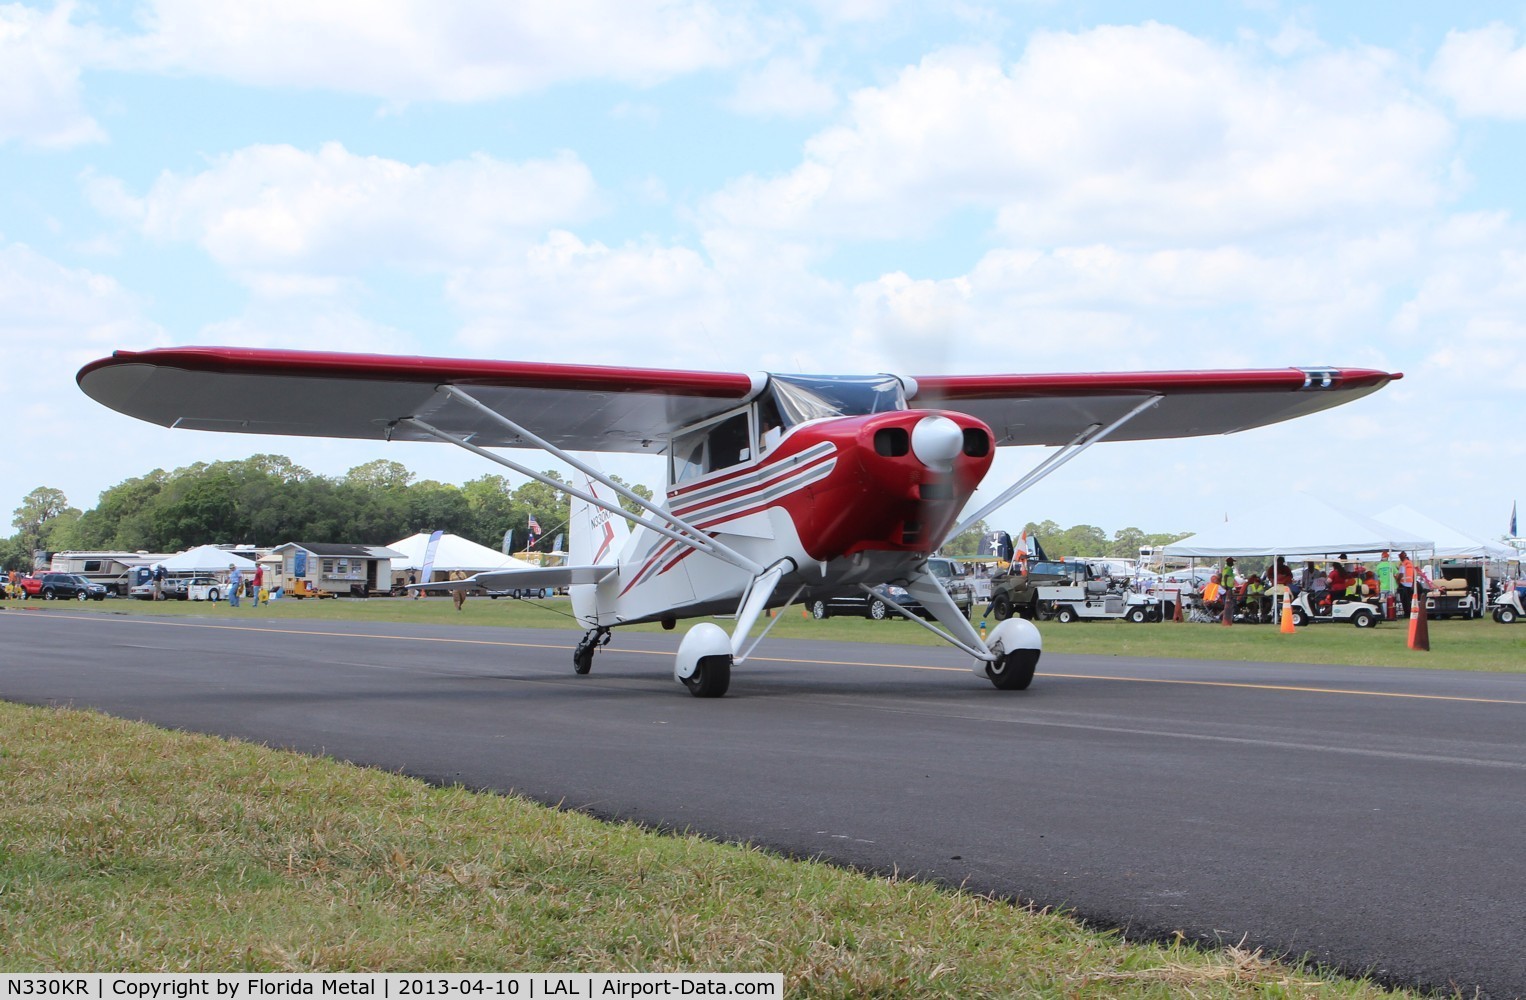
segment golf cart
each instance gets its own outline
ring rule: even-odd
[[[1293,600],[1291,613],[1295,627],[1317,622],[1348,622],[1358,628],[1372,628],[1384,619],[1379,607],[1367,601],[1340,598],[1317,600],[1306,589]],[[1328,592],[1320,592],[1318,598],[1329,598]]]
[[[1041,619],[1051,618],[1063,624],[1078,620],[1124,619],[1134,623],[1157,622],[1163,618],[1162,603],[1153,596],[1137,593],[1126,587],[1108,586],[1107,580],[1091,579],[1068,585],[1049,585],[1036,588],[1036,616]]]
[[[1426,597],[1427,616],[1431,618],[1447,618],[1458,616],[1468,619],[1482,617],[1483,611],[1484,569],[1480,566],[1470,566],[1451,564],[1442,566],[1433,583],[1433,588]]]
[[[1516,586],[1508,586],[1496,597],[1492,607],[1492,617],[1498,623],[1509,624],[1526,619],[1526,607],[1522,607],[1526,600],[1526,585],[1517,584]]]

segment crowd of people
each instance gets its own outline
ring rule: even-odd
[[[1276,612],[1276,598],[1285,594],[1291,601],[1306,591],[1314,614],[1327,614],[1336,600],[1373,602],[1388,617],[1407,618],[1417,588],[1422,596],[1433,587],[1423,568],[1401,550],[1395,558],[1385,549],[1371,566],[1352,561],[1344,552],[1323,568],[1314,561],[1306,561],[1296,573],[1281,555],[1265,571],[1241,571],[1231,556],[1195,596],[1208,615],[1229,622],[1238,620],[1268,623]]]

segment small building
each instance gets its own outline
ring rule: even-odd
[[[275,547],[263,562],[273,583],[292,595],[304,591],[340,595],[369,596],[374,593],[386,594],[391,589],[392,561],[403,555],[387,547],[345,543],[301,543],[291,542]]]

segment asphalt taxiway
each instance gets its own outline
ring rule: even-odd
[[[769,639],[734,675],[729,696],[696,700],[670,678],[679,634],[617,634],[584,677],[570,669],[575,632],[473,627],[296,623],[259,617],[165,618],[51,609],[0,613],[0,699],[74,707],[325,755],[443,782],[521,794],[543,802],[883,872],[893,871],[1055,907],[1135,936],[1172,936],[1257,947],[1391,983],[1515,998],[1526,994],[1526,676],[1397,669],[1046,655],[1029,692],[1000,692],[970,671],[962,654],[939,648]]]

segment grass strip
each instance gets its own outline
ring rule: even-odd
[[[1358,629],[1346,623],[1318,623],[1285,635],[1274,625],[1239,625],[1227,628],[1215,624],[1161,623],[1136,625],[1121,621],[1038,623],[1047,653],[1421,668],[1510,673],[1526,672],[1526,625],[1503,625],[1484,619],[1430,621],[1431,651],[1415,651],[1407,647],[1407,621],[1389,622],[1372,629]],[[447,598],[408,599],[378,598],[367,600],[283,600],[259,608],[179,601],[4,602],[7,609],[29,612],[151,614],[246,622],[265,620],[497,626],[562,630],[569,650],[580,635],[566,598],[526,600],[471,598],[458,613]],[[905,620],[876,621],[846,617],[815,621],[795,607],[776,612],[780,618],[768,637],[946,647],[946,642]],[[660,631],[660,625],[621,626],[616,635],[625,631]],[[729,631],[732,621],[712,619]],[[758,655],[769,655],[766,640]]]
[[[0,971],[781,971],[794,997],[1374,997],[1391,995],[1368,984],[1319,977],[1239,949],[1208,953],[1187,945],[1136,945],[1057,915],[907,880],[872,878],[817,863],[791,861],[751,848],[609,824],[509,797],[432,787],[416,780],[254,745],[174,732],[85,712],[0,705]]]

